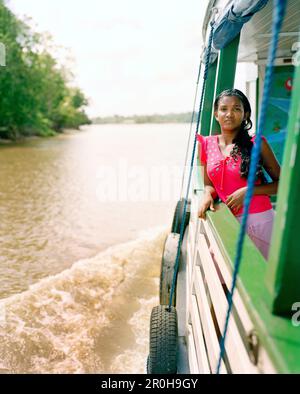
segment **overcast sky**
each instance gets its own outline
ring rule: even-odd
[[[52,0],[9,0],[8,4],[18,16],[26,15],[31,16],[36,24],[36,30],[50,32],[53,36],[56,44],[69,48],[75,61],[73,68],[77,83],[90,99],[89,116],[95,116],[144,114],[191,111],[193,102],[199,60],[202,44],[202,22],[206,8],[207,0]]]

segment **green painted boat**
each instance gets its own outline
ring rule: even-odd
[[[298,0],[288,0],[278,46],[264,134],[281,164],[281,172],[278,194],[271,200],[276,213],[268,262],[247,235],[244,244],[242,258],[225,345],[225,352],[221,364],[220,373],[300,373],[300,242],[298,238],[300,231],[300,75],[300,9]],[[237,240],[240,227],[239,223],[225,204],[219,203],[216,212],[207,211],[207,220],[198,219],[198,208],[204,189],[199,168],[195,165],[190,193],[189,222],[184,233],[176,288],[177,336],[177,373],[216,373],[220,350],[220,340],[223,330],[228,306],[227,295],[231,287]],[[251,16],[239,27],[225,26],[216,38],[215,59],[209,66],[199,130],[201,135],[219,134],[219,128],[213,117],[212,107],[214,99],[222,90],[235,87],[246,93],[253,110],[252,119],[255,131],[259,114],[272,29],[273,1],[209,1],[203,25],[203,40],[207,42],[212,18],[216,18],[216,25],[219,26],[227,15],[240,16]],[[246,6],[251,7],[256,2],[259,8],[254,12],[240,14],[234,11]],[[150,332],[150,357],[154,366],[156,360],[151,351],[153,339]],[[167,373],[162,363],[159,373]],[[153,367],[148,373],[157,372]],[[215,8],[219,12],[215,17]]]

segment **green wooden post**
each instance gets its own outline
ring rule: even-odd
[[[216,77],[217,65],[217,59],[214,63],[209,66],[207,77],[206,85],[205,89],[203,106],[201,115],[200,124],[200,134],[204,136],[208,136],[210,132],[210,128],[211,120],[213,113],[212,105],[214,97],[214,90]]]
[[[239,34],[224,48],[220,52],[218,59],[217,74],[217,78],[215,86],[215,91],[214,98],[221,92],[226,89],[233,88],[234,84],[235,75],[239,44],[240,34]],[[210,134],[220,134],[220,128],[218,122],[212,117],[210,130]],[[213,106],[214,99],[212,103]]]
[[[289,114],[288,131],[284,153],[277,203],[276,216],[272,238],[268,267],[266,278],[267,287],[271,293],[272,303],[272,309],[275,314],[284,315],[292,315],[292,304],[300,301],[300,240],[299,240],[300,228],[300,133],[300,65],[295,70],[291,105]]]
[[[217,64],[216,60],[214,63],[209,66],[206,83],[205,88],[203,106],[200,119],[199,131],[201,135],[205,136],[209,135],[210,129],[211,118],[213,113],[212,109],[212,105],[214,94],[214,89],[216,76]],[[198,169],[197,174],[198,174],[197,178],[199,187],[198,186],[199,191],[203,189],[203,181],[200,170],[200,162],[197,154],[197,167]]]
[[[214,99],[222,90],[232,88],[234,84],[235,75],[240,35],[238,35],[227,47],[221,50],[218,57],[218,61],[215,61],[209,68],[204,98],[203,109],[201,116],[200,129],[200,134],[205,135],[210,135],[212,128],[218,132],[219,126],[215,120],[213,114],[213,105]],[[198,175],[200,185],[202,182],[201,175]],[[199,166],[199,157],[197,162]]]

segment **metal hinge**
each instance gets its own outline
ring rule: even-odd
[[[258,364],[259,354],[259,349],[260,343],[259,338],[255,330],[251,330],[247,336],[247,338],[249,354],[250,359],[253,364],[256,365]]]

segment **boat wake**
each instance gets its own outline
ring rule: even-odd
[[[31,286],[28,291],[0,300],[0,372],[5,373],[144,373],[148,347],[148,334],[149,317],[153,306],[158,303],[158,281],[162,251],[168,229],[159,227],[142,233],[138,239],[112,247],[94,257],[74,263],[72,267],[54,276],[48,277]]]

